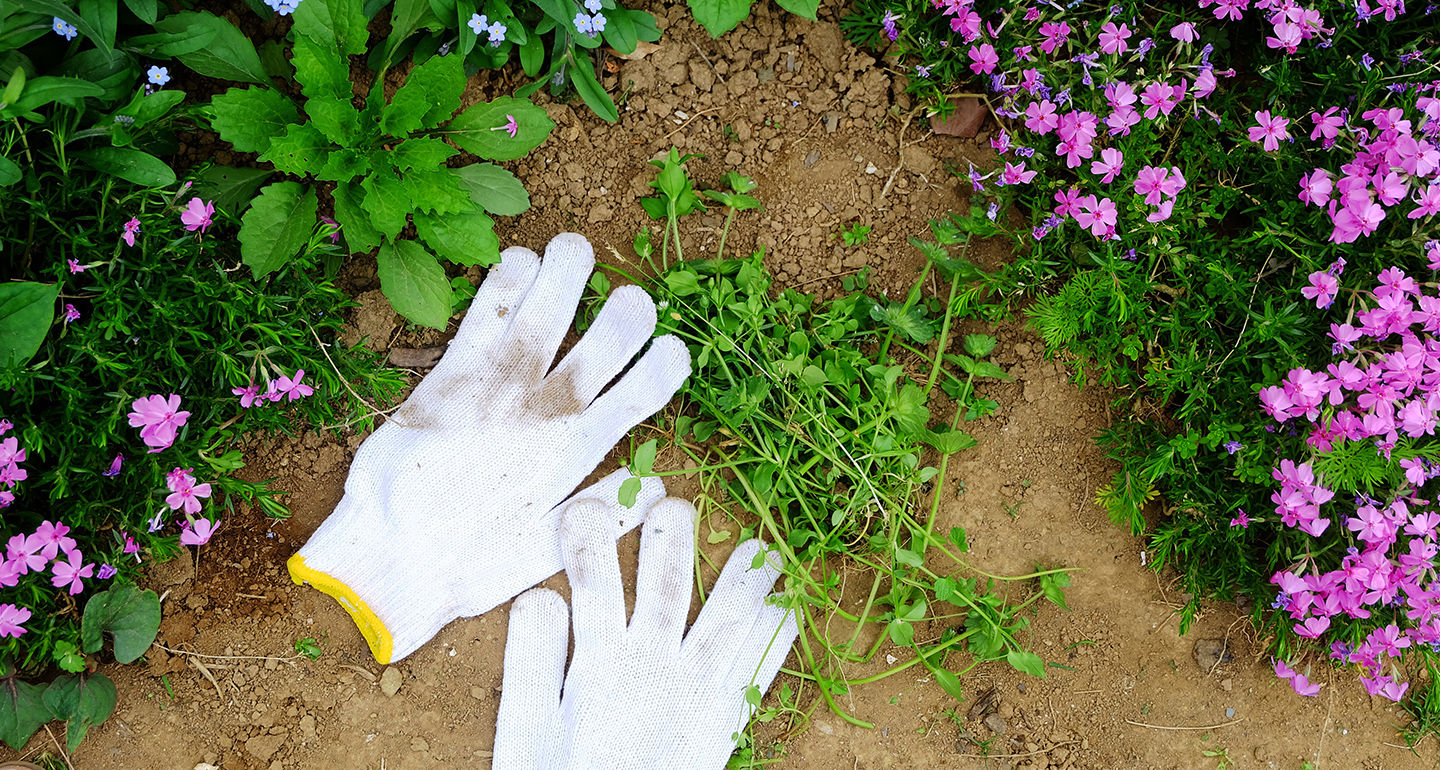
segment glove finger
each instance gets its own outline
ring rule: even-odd
[[[561,550],[570,584],[576,652],[578,657],[582,651],[605,658],[622,647],[625,628],[625,603],[622,579],[615,544],[616,531],[607,507],[599,501],[585,499],[571,503],[562,514],[560,533]]]
[[[594,323],[577,344],[546,379],[541,393],[556,390],[563,391],[563,397],[543,399],[545,403],[557,402],[588,406],[606,385],[618,375],[651,338],[656,322],[656,312],[653,302],[642,288],[627,285],[614,291],[602,308]]]
[[[527,294],[535,283],[541,267],[540,259],[533,251],[522,247],[510,247],[502,253],[500,263],[491,268],[488,275],[472,301],[470,308],[442,362],[448,362],[458,348],[462,353],[489,351],[514,320]]]
[[[504,658],[502,693],[497,720],[492,769],[497,770],[534,770],[546,766],[547,748],[554,744],[553,726],[559,712],[569,634],[569,612],[563,599],[555,592],[545,589],[533,589],[516,598],[511,611]]]
[[[630,624],[630,638],[652,647],[655,654],[668,657],[679,651],[690,604],[694,559],[695,508],[687,501],[676,498],[666,498],[651,508],[647,514],[641,542],[637,575],[635,608]]]
[[[500,343],[499,360],[526,382],[539,383],[548,371],[558,349],[574,318],[575,310],[594,265],[593,249],[585,237],[572,233],[562,233],[550,241],[539,269],[539,274]]]
[[[682,341],[672,335],[666,335],[653,340],[649,349],[615,386],[599,397],[581,416],[579,427],[581,435],[595,436],[600,444],[611,445],[638,423],[661,409],[681,386],[690,373],[690,354]]]
[[[763,693],[767,690],[790,652],[799,632],[798,618],[795,612],[784,607],[766,603],[760,610],[744,642],[735,648],[735,658],[725,679],[725,690],[740,692],[753,683]]]
[[[738,546],[729,559],[697,620],[684,641],[684,655],[692,661],[704,661],[711,664],[730,661],[733,653],[725,654],[747,636],[779,574],[767,560],[757,569],[751,569],[751,564],[763,545],[757,540],[750,540]]]

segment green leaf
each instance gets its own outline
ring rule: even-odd
[[[322,0],[315,3],[300,3],[293,13],[295,31],[335,50],[343,63],[343,56],[365,54],[368,49],[368,23],[361,0]]]
[[[0,156],[0,187],[7,187],[12,185],[21,180],[23,176],[21,170],[14,162],[3,156]]]
[[[393,62],[400,47],[412,35],[421,28],[439,29],[444,27],[430,8],[429,0],[396,0],[392,11],[390,27],[391,31],[386,40],[382,55],[383,59],[375,69],[383,69]],[[468,28],[461,31],[468,34]]]
[[[401,181],[409,196],[413,209],[433,212],[441,215],[473,210],[474,204],[455,176],[446,168],[425,170],[413,169],[404,174]]]
[[[953,578],[945,577],[936,580],[934,584],[934,592],[937,600],[942,601],[949,601],[957,594],[957,581]]]
[[[556,125],[544,110],[528,100],[506,97],[501,97],[489,102],[478,103],[468,108],[437,133],[449,138],[458,146],[482,158],[493,160],[510,160],[524,157],[546,140]],[[491,130],[505,126],[513,115],[518,129],[513,139],[507,130]]]
[[[1069,612],[1069,609],[1065,601],[1064,588],[1070,586],[1071,580],[1069,573],[1061,572],[1040,576],[1040,583],[1042,590],[1049,601]]]
[[[186,28],[176,32],[164,32],[132,37],[125,41],[125,46],[134,50],[137,54],[151,58],[169,58],[202,50],[214,40],[218,31],[211,25],[192,28]]]
[[[84,98],[102,96],[105,90],[98,84],[78,78],[68,77],[40,76],[27,81],[18,100],[6,109],[23,113],[32,111],[42,106],[55,102],[78,109],[84,108]]]
[[[671,293],[678,297],[685,297],[700,292],[700,287],[697,275],[689,269],[678,269],[665,274],[664,279],[667,287]]]
[[[78,673],[85,670],[86,662],[78,647],[72,642],[65,640],[55,641],[52,651],[52,658],[60,669],[72,673]]]
[[[370,155],[362,151],[346,147],[334,150],[329,155],[323,168],[314,175],[319,179],[326,181],[347,182],[353,180],[357,176],[367,173],[370,169]]]
[[[91,25],[102,39],[101,47],[106,50],[114,48],[117,28],[118,6],[117,0],[79,0],[77,9],[82,17],[90,21]]]
[[[250,267],[254,276],[258,279],[283,267],[306,245],[317,221],[318,199],[313,189],[291,180],[267,186],[254,201],[242,220],[239,238],[243,263]]]
[[[374,226],[363,204],[364,192],[360,185],[343,182],[337,184],[333,192],[334,206],[334,216],[341,229],[341,233],[351,253],[367,253],[382,242],[382,236]]]
[[[920,438],[927,444],[933,447],[942,454],[951,454],[977,446],[977,442],[970,434],[956,430],[947,430],[943,432],[937,432],[926,429],[919,433]]]
[[[296,69],[296,80],[301,84],[308,99],[324,97],[348,102],[354,90],[350,80],[348,63],[337,53],[334,40],[324,41],[301,35],[296,37],[291,60]]]
[[[630,16],[630,12],[622,8],[615,8],[606,12],[607,25],[603,33],[605,41],[620,54],[625,55],[633,53],[637,45],[638,40],[636,27]]]
[[[394,150],[391,159],[396,169],[405,170],[413,168],[428,169],[437,169],[444,165],[445,161],[457,154],[456,150],[441,140],[433,137],[418,137],[403,141]]]
[[[23,365],[29,362],[38,351],[54,319],[55,302],[60,288],[59,284],[44,284],[29,282],[0,282],[0,368]]]
[[[275,138],[282,136],[290,125],[300,123],[299,110],[282,92],[267,88],[233,88],[211,98],[215,116],[210,123],[222,139],[231,143],[238,152],[266,153]]]
[[[114,656],[120,664],[131,663],[145,653],[155,638],[161,619],[161,610],[158,596],[153,591],[143,590],[132,584],[119,584],[90,598],[85,607],[81,629],[82,647],[85,653],[94,653],[102,648],[104,634],[109,633],[114,639]]]
[[[965,702],[963,685],[960,680],[955,674],[944,668],[937,668],[933,671],[937,682],[944,690],[958,701]]]
[[[383,292],[395,310],[414,322],[442,330],[446,327],[450,316],[450,288],[444,272],[435,257],[416,242],[407,241],[388,241],[382,244],[377,255],[378,270]]]
[[[912,307],[907,310],[899,302],[886,305],[875,304],[871,306],[869,314],[872,319],[886,325],[915,342],[922,344],[930,342],[935,333],[933,321],[920,314],[916,308]]]
[[[777,0],[777,4],[786,10],[797,15],[815,22],[817,17],[818,5],[819,0]]]
[[[582,98],[595,114],[608,122],[613,123],[618,122],[618,110],[611,98],[596,78],[588,56],[583,56],[573,63],[570,69],[573,84]]]
[[[896,548],[894,552],[896,561],[917,568],[923,566],[923,557],[915,552],[902,548]]]
[[[16,676],[16,671],[6,663],[8,674],[0,679],[0,739],[17,751],[21,750],[39,727],[54,718],[43,701],[44,688],[21,681]]]
[[[707,537],[707,543],[711,544],[715,544],[727,541],[733,534],[730,530],[720,530],[718,531],[712,531]]]
[[[494,234],[494,221],[482,211],[475,210],[444,216],[439,216],[423,212],[414,213],[413,218],[418,235],[439,256],[457,264],[487,266],[498,263],[500,259],[498,237]]]
[[[930,418],[930,413],[927,405],[924,389],[913,383],[906,382],[897,395],[895,407],[895,419],[899,428],[907,434],[916,434],[924,430]]]
[[[956,526],[951,528],[949,535],[950,542],[955,545],[958,551],[962,553],[968,552],[968,541],[966,533],[963,527]]]
[[[633,508],[638,498],[638,494],[642,488],[642,484],[639,478],[631,476],[623,481],[620,487],[617,501],[623,506],[628,509]]]
[[[133,148],[113,147],[102,147],[89,150],[74,152],[74,156],[84,161],[101,172],[112,175],[141,186],[150,187],[165,187],[175,184],[176,177],[172,169],[160,159],[148,153]]]
[[[194,191],[197,196],[213,202],[217,210],[221,210],[234,217],[240,216],[250,204],[257,191],[274,172],[266,169],[250,168],[240,168],[225,166],[212,166],[201,175],[195,185]]]
[[[325,166],[332,144],[312,123],[290,124],[283,136],[272,139],[269,149],[259,156],[258,160],[272,162],[279,171],[299,176],[311,175],[321,170]]]
[[[705,28],[712,38],[717,38],[735,28],[750,14],[752,0],[687,0],[696,22]],[[810,18],[814,19],[813,10]]]
[[[180,61],[201,75],[218,79],[269,85],[269,78],[251,41],[230,22],[207,11],[175,13],[158,20],[154,26],[161,32],[180,33],[189,30],[213,29],[214,36],[206,46],[191,52],[177,55]]]
[[[6,105],[18,101],[23,90],[26,80],[26,75],[24,67],[17,65],[14,70],[4,90],[3,97],[0,98]]]
[[[891,621],[887,626],[887,630],[892,641],[898,646],[907,647],[912,644],[914,636],[914,627],[909,623],[898,618]]]
[[[449,119],[460,106],[466,82],[461,56],[437,56],[414,68],[382,113],[382,128],[392,136],[403,137],[420,128],[432,128]],[[461,33],[462,37],[474,37],[466,27]]]
[[[352,147],[359,144],[356,140],[359,130],[360,114],[348,99],[324,95],[309,98],[305,105],[306,111],[315,127],[333,143],[345,147]]]
[[[368,212],[370,220],[376,230],[386,238],[392,239],[396,237],[406,224],[406,218],[415,208],[404,185],[389,169],[380,169],[362,179],[361,186],[365,192],[362,210]]]
[[[828,377],[822,369],[817,366],[810,364],[805,367],[801,374],[801,379],[804,384],[811,387],[817,387],[824,384],[828,381]]]
[[[1042,659],[1036,654],[1017,649],[1008,651],[1007,661],[1015,670],[1041,678],[1046,678],[1045,666]]]
[[[43,694],[43,702],[56,719],[67,721],[67,750],[73,753],[91,727],[104,722],[114,712],[117,696],[114,684],[105,676],[99,673],[74,677],[62,676],[53,681]]]
[[[528,77],[534,78],[539,74],[544,61],[545,50],[543,42],[539,34],[531,34],[525,43],[519,46],[519,53],[523,72]]]
[[[658,443],[657,439],[651,439],[640,446],[636,452],[630,471],[637,476],[644,476],[652,473],[658,450]]]
[[[998,343],[997,339],[993,336],[981,334],[966,334],[963,344],[967,353],[978,358],[982,358],[991,354]]]
[[[476,163],[463,168],[450,170],[475,203],[490,213],[499,216],[516,216],[527,210],[530,204],[528,193],[521,182],[508,170],[490,163]]]
[[[158,0],[126,0],[126,6],[142,21],[146,24],[153,25],[157,19],[159,2]]]
[[[69,7],[53,0],[12,0],[14,6],[23,10],[49,17],[58,17],[76,27],[79,32],[107,52],[113,48],[113,33],[108,41],[103,34],[92,25],[89,20]]]

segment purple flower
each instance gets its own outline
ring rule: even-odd
[[[102,476],[109,477],[113,477],[119,474],[122,468],[125,459],[123,454],[117,453],[108,470],[102,472]]]
[[[1235,440],[1231,440],[1223,445],[1223,448],[1227,450],[1228,454],[1233,455],[1237,453],[1243,447],[1242,443]]]
[[[65,323],[71,323],[80,320],[82,314],[71,304],[67,303],[65,306],[65,311],[63,316]]]
[[[1375,60],[1367,53],[1361,57],[1360,62],[1367,72],[1371,70]]]
[[[133,217],[125,223],[124,222],[121,238],[128,246],[134,247],[136,236],[140,231],[140,223],[138,218]]]
[[[1233,527],[1248,528],[1251,521],[1246,513],[1243,509],[1238,509],[1238,515],[1230,521],[1230,526]]]
[[[892,11],[887,9],[882,18],[882,25],[885,33],[889,40],[893,42],[898,39],[898,31],[895,23],[898,18]]]
[[[153,448],[150,453],[158,452],[172,445],[179,429],[184,426],[191,412],[180,411],[181,397],[172,393],[167,398],[156,394],[136,400],[132,404],[133,411],[128,415],[130,427],[142,427],[140,435],[145,444]]]
[[[918,77],[929,78],[932,66],[922,65],[916,65],[915,70]]]
[[[77,259],[72,258],[68,260],[68,269],[71,274],[75,274],[83,272],[88,269],[88,267],[80,264]]]
[[[113,566],[107,563],[103,563],[95,577],[104,580],[114,577],[118,570]]]
[[[211,224],[214,211],[214,206],[212,202],[206,202],[198,197],[193,197],[189,202],[187,208],[181,215],[181,219],[187,231],[199,230],[202,235]]]

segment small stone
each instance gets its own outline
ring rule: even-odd
[[[592,208],[588,216],[588,222],[592,224],[600,222],[610,221],[613,216],[613,209],[607,205],[602,204]]]
[[[963,98],[958,100],[956,108],[947,119],[941,120],[938,115],[931,117],[931,125],[935,133],[966,138],[974,138],[988,114],[984,104],[979,98]]]
[[[819,723],[818,728],[821,732],[829,735],[834,735],[834,730],[833,726],[828,723]]]
[[[1220,685],[1224,691],[1229,692],[1233,689],[1233,679],[1228,678],[1221,681]]]
[[[399,671],[393,667],[387,667],[382,674],[380,680],[380,686],[383,693],[387,696],[394,696],[401,687],[402,681],[402,677]]]
[[[206,752],[203,756],[203,762],[207,764],[217,764],[219,761],[219,755],[215,752]]]
[[[1226,718],[1228,719],[1233,718],[1236,712],[1234,708],[1226,708]]]
[[[1013,716],[1015,711],[1014,705],[1008,702],[1003,702],[998,709],[998,713],[1003,717],[1008,718]]]
[[[411,750],[417,752],[429,751],[429,747],[428,742],[423,738],[417,737],[412,739],[411,744]]]
[[[826,113],[824,119],[827,133],[836,133],[841,119],[843,117],[841,113],[831,111]]]
[[[1004,733],[1007,728],[1007,721],[997,713],[992,713],[983,719],[983,724],[994,733],[998,735]]]
[[[485,691],[479,687],[471,687],[470,694],[473,699],[479,700],[483,700],[485,696]]]
[[[219,770],[219,768],[215,765],[207,762],[203,762],[196,765],[193,770]]]
[[[816,150],[807,155],[804,161],[806,167],[808,168],[813,166],[818,160],[820,156],[820,152]]]
[[[307,741],[312,741],[317,739],[316,726],[316,720],[312,715],[307,715],[300,720],[299,725],[302,734],[302,738]]]
[[[287,733],[283,731],[277,734],[266,733],[249,739],[245,744],[246,751],[261,762],[268,762],[284,743],[287,737]]]
[[[1207,673],[1213,670],[1219,665],[1233,661],[1233,656],[1229,651],[1224,640],[1220,639],[1201,639],[1196,642],[1193,649],[1193,657],[1199,668]]]

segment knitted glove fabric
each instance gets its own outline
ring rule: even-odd
[[[654,304],[640,287],[615,289],[587,333],[551,372],[551,363],[568,329],[593,264],[593,249],[581,235],[563,234],[550,241],[543,261],[526,248],[508,248],[481,288],[448,351],[393,418],[365,439],[352,464],[341,503],[287,565],[295,583],[307,582],[338,599],[355,620],[380,664],[405,658],[455,618],[479,615],[563,568],[559,536],[561,505],[631,427],[661,408],[690,373],[686,346],[670,335],[650,341],[656,318]],[[627,510],[617,502],[620,485],[629,475],[622,469],[580,493],[602,501],[617,536],[637,524],[646,508],[665,495],[659,480],[645,479],[635,506]],[[649,348],[609,390],[600,394],[649,342]]]
[[[744,730],[753,710],[743,697],[749,685],[766,691],[799,633],[794,614],[766,600],[779,573],[768,563],[750,568],[761,548],[759,541],[749,540],[734,551],[693,627],[685,633],[693,577],[695,510],[688,502],[667,497],[648,512],[642,537],[633,616],[626,626],[624,589],[614,545],[615,531],[606,505],[589,499],[570,504],[562,519],[561,542],[573,598],[574,658],[565,673],[569,612],[560,596],[546,589],[532,589],[515,600],[509,622],[503,684],[492,768],[500,770],[720,770],[736,747],[731,735]]]

